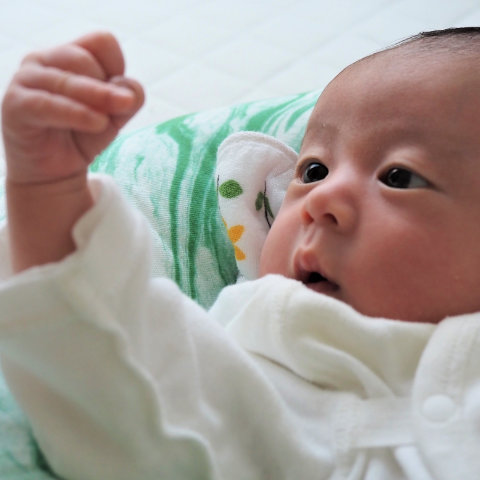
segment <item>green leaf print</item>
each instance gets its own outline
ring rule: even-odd
[[[230,199],[238,196],[242,194],[243,190],[239,183],[233,179],[227,181],[223,183],[219,186],[219,192],[222,197]]]

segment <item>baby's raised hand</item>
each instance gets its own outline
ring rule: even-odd
[[[143,103],[144,97],[142,87],[135,81],[124,77],[124,60],[118,41],[109,33],[93,33],[68,44],[49,50],[31,54],[25,58],[6,91],[2,106],[2,124],[7,166],[7,174],[10,182],[21,184],[37,184],[54,182],[85,173],[88,165],[98,153],[110,143],[124,124],[133,116]]]

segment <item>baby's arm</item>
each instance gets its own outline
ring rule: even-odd
[[[71,233],[73,225],[93,205],[87,182],[87,168],[90,163],[114,138],[120,129],[142,105],[144,97],[142,87],[136,82],[124,77],[124,60],[120,47],[112,35],[105,33],[95,33],[83,37],[74,42],[49,50],[29,55],[25,58],[7,90],[2,105],[2,126],[7,166],[6,189],[10,239],[13,269],[17,272],[30,267],[60,260],[75,249]]]

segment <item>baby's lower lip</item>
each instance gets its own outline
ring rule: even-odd
[[[331,295],[339,291],[339,287],[338,285],[327,280],[319,282],[305,282],[305,285],[310,289],[318,293],[327,294],[327,295]]]
[[[319,293],[332,294],[339,290],[339,286],[318,272],[312,272],[304,279],[303,283],[309,288]]]

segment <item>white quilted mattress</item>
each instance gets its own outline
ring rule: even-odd
[[[474,0],[171,0],[0,0],[0,89],[2,93],[22,56],[29,51],[63,42],[94,29],[107,29],[118,35],[126,54],[128,73],[142,81],[147,91],[147,104],[126,129],[131,129],[186,113],[255,99],[266,98],[321,88],[342,68],[358,58],[421,30],[480,24],[480,1]]]

